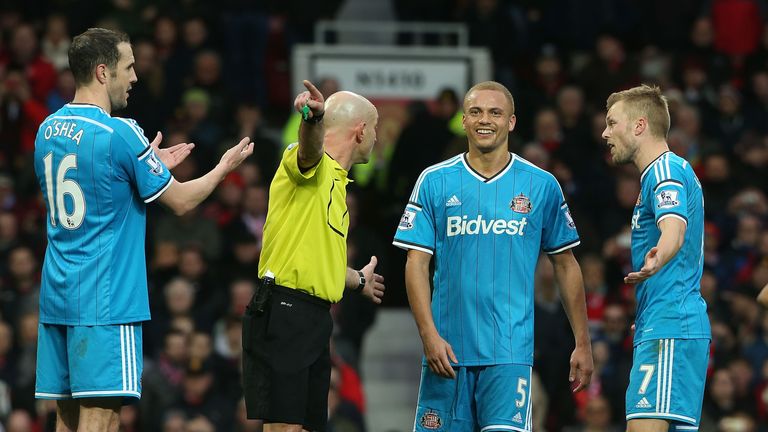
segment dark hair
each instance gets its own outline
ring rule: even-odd
[[[74,38],[68,52],[69,63],[77,87],[89,84],[93,78],[93,72],[95,67],[100,64],[104,64],[111,70],[116,69],[120,54],[117,46],[122,42],[131,43],[128,35],[122,32],[99,28],[91,28]]]

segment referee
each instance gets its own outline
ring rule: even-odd
[[[371,102],[358,94],[342,91],[331,95],[326,102],[314,84],[304,80],[307,90],[296,97],[295,106],[304,118],[299,131],[299,142],[287,147],[271,184],[267,219],[264,227],[263,244],[259,265],[260,284],[245,314],[243,322],[243,381],[248,418],[264,420],[264,431],[326,431],[327,405],[331,369],[330,342],[333,323],[329,306],[341,299],[345,288],[357,291],[378,305],[384,293],[383,277],[374,273],[377,262],[376,256],[359,271],[348,268],[346,239],[349,221],[346,203],[346,186],[349,182],[348,172],[352,165],[368,161],[376,139],[377,111]]]

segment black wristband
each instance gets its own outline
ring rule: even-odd
[[[361,292],[364,287],[366,283],[366,279],[363,273],[361,273],[363,272],[358,270],[357,272],[359,276],[359,283],[355,290],[355,291],[360,292]]]
[[[325,112],[318,114],[313,114],[313,116],[307,119],[302,120],[306,123],[313,124],[317,124],[323,119],[324,113]]]

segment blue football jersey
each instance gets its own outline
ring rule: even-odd
[[[68,104],[47,118],[39,127],[35,142],[34,167],[48,209],[47,228],[48,243],[42,273],[40,304],[40,322],[50,324],[79,325],[99,325],[127,323],[148,320],[150,316],[148,300],[145,249],[145,204],[159,197],[172,183],[172,175],[157,157],[136,121],[111,116],[97,106],[85,104]]]
[[[464,153],[426,169],[418,179],[395,234],[393,244],[404,249],[413,249],[432,254],[435,266],[431,307],[435,324],[440,335],[452,346],[461,366],[475,366],[513,363],[533,365],[534,273],[541,249],[550,254],[561,252],[579,244],[579,237],[558,183],[551,174],[512,154],[508,165],[493,178],[485,178],[471,168]]]
[[[692,168],[686,160],[668,151],[661,155],[642,171],[641,178],[641,190],[631,222],[632,234],[631,250],[633,271],[639,271],[644,264],[645,256],[652,247],[656,246],[661,234],[658,225],[661,220],[672,217],[685,221],[687,226],[682,246],[676,255],[654,275],[636,286],[637,310],[634,345],[647,340],[673,338],[690,339],[711,337],[706,303],[700,293],[700,282],[703,270],[704,201],[701,185]]]

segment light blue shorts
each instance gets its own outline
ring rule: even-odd
[[[143,368],[142,343],[142,328],[141,323],[95,326],[74,326],[43,324],[39,325],[35,397],[39,399],[59,399],[101,397],[114,397],[141,398],[141,376]]]
[[[527,432],[531,431],[531,407],[530,398],[531,366],[516,364],[469,367],[455,367],[456,379],[448,379],[437,376],[427,367],[423,365],[415,422],[414,431],[428,431],[473,432],[510,431]]]
[[[710,339],[662,339],[643,342],[635,346],[630,381],[626,395],[626,420],[645,418],[669,420],[670,424],[670,431],[677,430],[693,431],[698,430],[701,413],[709,353]]]

